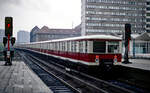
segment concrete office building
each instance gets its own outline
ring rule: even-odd
[[[124,26],[126,23],[130,23],[132,26],[132,33],[142,33],[146,31],[146,0],[82,0],[81,12],[82,16],[81,15],[82,27],[82,35],[88,35],[106,33],[111,33],[122,34],[122,33],[124,30]]]
[[[149,32],[150,34],[150,0],[147,0],[146,7],[146,28],[147,32]]]
[[[17,42],[18,44],[23,43],[29,43],[30,41],[30,33],[26,31],[20,31],[18,32],[17,33]]]
[[[0,30],[0,43],[3,43],[3,38],[5,35],[5,30],[1,29]]]

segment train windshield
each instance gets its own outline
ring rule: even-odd
[[[109,41],[108,44],[108,53],[119,53],[119,42],[115,41]]]
[[[104,41],[94,41],[93,44],[93,52],[96,53],[105,53],[106,51],[106,42]]]

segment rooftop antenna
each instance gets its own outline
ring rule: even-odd
[[[74,22],[72,20],[72,30],[73,28]]]

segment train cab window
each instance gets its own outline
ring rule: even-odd
[[[119,53],[119,42],[115,41],[109,41],[108,44],[108,53]]]
[[[104,41],[93,41],[93,52],[96,53],[105,53],[106,51],[106,42]]]

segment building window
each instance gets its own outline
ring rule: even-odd
[[[147,2],[147,5],[150,5],[150,2]]]
[[[147,16],[150,16],[150,13],[147,13]]]
[[[145,8],[148,10],[150,10],[150,7]]]
[[[147,24],[146,27],[149,28],[150,28],[150,24]]]
[[[150,18],[147,18],[146,21],[149,22],[150,22]]]

